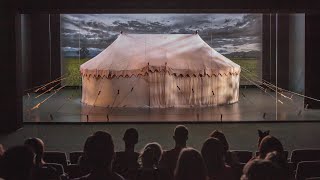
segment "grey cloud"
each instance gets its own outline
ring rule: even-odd
[[[61,16],[61,30],[62,46],[78,47],[79,41],[79,28],[81,33],[80,40],[81,45],[88,47],[106,48],[110,44],[116,39],[121,30],[127,33],[181,33],[185,34],[194,33],[195,30],[199,30],[199,35],[210,45],[215,48],[220,48],[226,44],[232,44],[236,46],[244,44],[261,43],[261,28],[262,24],[260,15],[250,14],[245,15],[242,19],[238,18],[231,18],[227,15],[225,19],[222,15],[202,14],[190,15],[177,15],[173,14],[172,16],[167,16],[157,21],[146,17],[147,21],[142,20],[130,19],[130,15],[126,16],[129,18],[116,19],[108,25],[104,24],[103,21],[94,21],[92,17],[99,20],[99,15],[71,15]],[[107,18],[104,15],[103,18]],[[72,29],[73,26],[76,29]]]

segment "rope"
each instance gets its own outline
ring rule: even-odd
[[[318,99],[308,96],[294,92],[283,88],[278,87],[275,85],[267,81],[262,79],[264,85],[265,84],[269,84],[270,86],[274,86],[273,87],[282,91],[287,91],[285,92],[291,93],[293,94],[301,97],[310,99],[316,101],[320,102],[320,99]],[[259,76],[257,76],[250,71],[245,69],[246,68],[241,67],[241,69],[243,69],[247,71],[253,75],[257,77]]]
[[[35,109],[38,109],[42,103],[43,104],[45,102],[54,95],[58,92],[63,88],[67,85],[65,85],[61,87],[54,91],[56,92],[53,93],[42,101],[36,105],[32,108],[29,110],[31,111]]]

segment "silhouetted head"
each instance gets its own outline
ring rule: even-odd
[[[188,130],[186,126],[182,125],[178,125],[178,127],[177,125],[174,131],[174,135],[173,137],[176,143],[176,144],[185,146],[186,142],[188,139]]]
[[[268,135],[269,136],[264,137],[261,141],[259,148],[259,157],[263,159],[265,158],[268,153],[275,151],[281,154],[283,154],[283,147],[280,141],[276,138],[272,136]]]
[[[32,169],[34,166],[34,158],[35,156],[31,148],[30,148],[26,146],[14,146],[16,147],[9,148],[3,155],[1,164],[2,164],[1,170],[3,170],[3,178],[7,180],[25,180],[30,179]]]
[[[174,179],[177,180],[206,180],[207,176],[207,173],[205,164],[203,159],[200,153],[196,150],[192,148],[184,148],[180,153],[177,163],[174,175]]]
[[[160,144],[156,142],[152,142],[154,143],[148,143],[143,149],[140,156],[142,167],[157,167],[159,162],[162,155],[162,149]]]
[[[243,169],[243,176],[242,174],[241,180],[279,180],[275,177],[277,177],[278,169],[273,165],[271,161],[259,159],[254,159],[256,160],[249,161],[245,166]]]
[[[35,154],[36,165],[39,165],[39,163],[43,163],[44,146],[44,145],[43,141],[39,138],[29,138],[25,140],[24,144],[32,149]]]
[[[259,137],[258,142],[258,146],[260,146],[261,140],[265,137],[269,135],[270,131],[271,130],[268,130],[264,132],[260,130],[258,130],[258,135]]]
[[[85,143],[84,148],[84,157],[90,168],[94,169],[92,170],[99,169],[106,169],[107,167],[111,167],[111,164],[113,160],[115,154],[114,149],[114,144],[112,138],[112,136],[108,133],[103,131],[99,131],[88,137]]]
[[[214,131],[210,134],[210,137],[217,138],[223,145],[225,151],[226,153],[229,149],[229,145],[227,140],[225,136],[221,131],[216,130]]]
[[[223,169],[225,165],[225,161],[224,148],[222,142],[221,142],[216,138],[208,138],[204,143],[201,150],[201,153],[207,168],[209,176],[212,175],[213,175]]]
[[[123,137],[123,141],[124,141],[126,145],[134,145],[138,143],[138,131],[134,128],[130,128],[126,130]]]

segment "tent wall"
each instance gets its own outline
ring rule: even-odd
[[[210,76],[201,77],[199,76],[195,77],[193,76],[189,77],[173,76],[163,72],[159,73],[158,72],[154,73],[150,73],[149,77],[150,81],[150,107],[157,107],[161,108],[166,107],[181,107],[204,106],[213,106],[233,103],[238,101],[239,93],[239,75],[216,76],[208,77]]]
[[[239,75],[231,75],[196,77],[188,77],[174,76],[164,72],[154,72],[156,73],[151,73],[147,76],[143,76],[123,78],[124,77],[110,79],[106,78],[83,77],[83,81],[82,102],[89,105],[105,107],[150,107],[155,108],[178,107],[207,106],[213,106],[237,102],[239,97]]]
[[[106,78],[99,78],[99,79],[91,77],[82,77],[82,102],[86,104],[91,105],[105,107],[124,107],[122,106],[131,107],[149,107],[149,86],[147,76],[140,76],[136,77],[134,76],[130,78],[124,78],[122,77],[110,79]]]

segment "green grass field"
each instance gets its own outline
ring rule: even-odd
[[[254,58],[231,58],[231,60],[241,66],[242,69],[241,74],[240,81],[240,85],[252,85],[252,83],[251,83],[244,78],[243,76],[247,77],[249,79],[256,79],[258,75],[258,64],[257,66],[258,60]],[[247,72],[249,71],[250,73]]]
[[[81,77],[79,68],[82,63],[86,62],[89,58],[82,59],[74,58],[65,58],[64,61],[64,67],[65,71],[68,75],[68,78],[62,83],[68,86],[77,86],[81,85]],[[254,78],[257,73],[257,59],[253,58],[245,58],[247,59],[241,58],[232,58],[231,60],[243,67],[242,72],[242,74],[249,78]],[[251,84],[243,78],[241,78],[241,84],[246,84],[244,85]],[[248,71],[252,72],[251,74],[247,73],[244,69],[248,70]]]
[[[81,84],[80,65],[89,60],[89,58],[81,59],[80,60],[77,58],[65,58],[64,61],[64,66],[65,72],[63,72],[67,74],[67,79],[64,81],[63,82],[64,85],[71,86],[77,86],[81,85]]]

